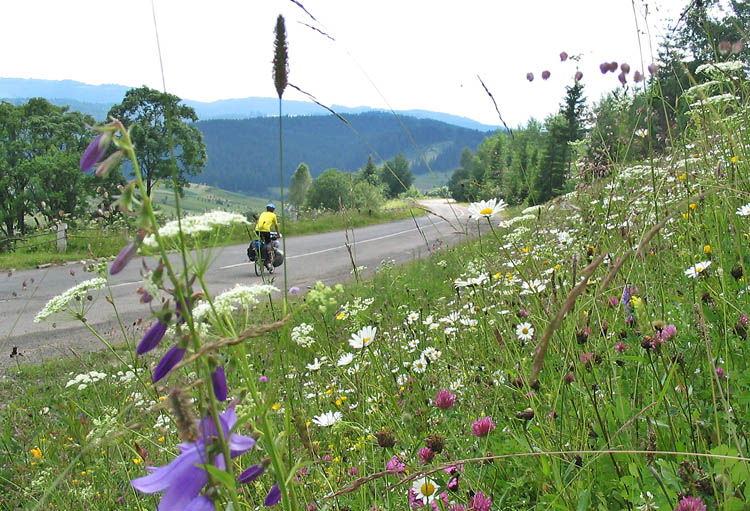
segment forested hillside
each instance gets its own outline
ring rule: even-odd
[[[485,137],[485,133],[431,120],[406,117],[400,118],[409,135],[392,114],[378,113],[366,113],[345,116],[351,128],[333,115],[321,116],[283,117],[284,153],[284,170],[287,182],[298,165],[303,162],[309,166],[312,176],[316,177],[328,168],[354,171],[364,166],[371,154],[378,164],[393,157],[401,151],[411,163],[412,171],[417,175],[428,171],[409,136],[410,135],[434,171],[446,171],[458,167],[461,153],[465,147],[475,150]],[[239,120],[219,120],[199,121],[196,125],[203,133],[208,155],[208,161],[203,172],[195,179],[199,182],[231,190],[260,195],[267,188],[278,187],[278,118],[254,118]]]

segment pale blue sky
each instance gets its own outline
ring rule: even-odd
[[[480,75],[497,100],[502,115],[512,127],[532,116],[542,118],[556,110],[576,69],[575,61],[560,62],[559,52],[582,56],[578,67],[584,74],[585,93],[591,100],[620,84],[612,73],[602,77],[598,67],[602,61],[628,62],[633,71],[650,63],[666,12],[674,16],[685,1],[667,0],[651,5],[647,24],[643,0],[621,0],[377,0],[299,0],[318,19],[317,23],[290,0],[154,0],[168,90],[184,98],[205,101],[252,96],[275,97],[271,74],[273,30],[277,14],[286,16],[291,68],[290,82],[312,93],[324,104],[402,109],[418,108],[462,115],[489,124],[499,124],[494,108],[476,77]],[[162,88],[150,0],[119,2],[96,0],[9,0],[0,6],[4,29],[0,33],[0,77],[71,79],[94,84],[107,83]],[[336,38],[334,42],[301,23],[312,25]],[[304,96],[289,89],[284,98],[304,100]],[[552,72],[547,82],[540,79],[543,69]],[[642,32],[651,31],[651,43],[646,34],[636,32],[636,19]],[[525,73],[533,72],[536,78],[529,84]]]

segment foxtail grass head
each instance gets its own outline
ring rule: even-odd
[[[276,90],[280,99],[288,83],[289,64],[288,63],[288,51],[286,39],[285,23],[282,15],[278,15],[275,30],[273,69],[273,77]]]

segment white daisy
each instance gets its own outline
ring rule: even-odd
[[[315,424],[321,427],[328,427],[333,425],[339,421],[342,420],[342,416],[341,412],[335,411],[329,411],[313,418],[312,421]]]
[[[307,369],[311,371],[319,371],[324,361],[325,363],[326,357],[324,357],[320,360],[316,357],[312,363],[306,365]]]
[[[407,322],[408,324],[412,324],[418,320],[419,318],[419,313],[417,312],[410,312],[407,316]]]
[[[481,201],[469,204],[468,211],[471,218],[478,218],[482,217],[489,218],[502,211],[508,206],[502,199],[499,200],[494,198],[487,201]]]
[[[527,341],[532,339],[534,334],[534,329],[530,323],[525,322],[518,325],[515,332],[519,340]]]
[[[350,338],[349,343],[353,348],[357,349],[361,349],[367,346],[373,342],[376,332],[376,327],[366,326],[361,329]]]
[[[342,367],[349,365],[353,360],[355,356],[351,353],[344,353],[344,354],[340,356],[337,362],[337,366]]]
[[[706,270],[711,265],[711,261],[702,261],[685,270],[684,274],[691,278],[696,278],[700,274]]]
[[[740,216],[750,216],[750,203],[747,204],[743,206],[742,206],[737,209],[736,214]]]
[[[522,284],[522,291],[518,294],[524,295],[541,292],[546,289],[546,285],[540,280],[537,279],[529,281],[524,281]]]
[[[412,369],[417,373],[424,373],[427,367],[428,361],[421,357],[419,359],[415,360],[412,364]]]
[[[415,498],[421,500],[424,505],[429,505],[436,499],[438,487],[437,483],[433,480],[426,477],[422,477],[415,480],[411,488],[415,495]]]

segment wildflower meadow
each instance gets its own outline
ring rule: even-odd
[[[0,386],[0,501],[5,509],[89,509],[230,510],[276,508],[286,510],[680,510],[744,510],[750,501],[750,447],[744,425],[750,418],[750,367],[748,363],[748,269],[750,265],[750,109],[747,64],[727,50],[693,74],[695,85],[684,92],[688,128],[634,160],[610,153],[605,172],[589,172],[584,153],[572,162],[569,187],[545,202],[510,208],[500,195],[469,200],[465,241],[400,267],[385,259],[371,276],[345,284],[322,283],[303,291],[281,276],[242,282],[218,294],[209,293],[205,275],[215,252],[210,233],[244,227],[245,217],[218,212],[159,225],[139,171],[118,200],[119,208],[138,218],[139,233],[113,262],[92,265],[92,274],[37,313],[38,322],[65,315],[84,323],[90,300],[107,300],[108,276],[140,261],[139,250],[145,246],[154,259],[139,290],[147,322],[122,332],[129,342],[86,357],[18,368]],[[96,128],[79,165],[105,174],[115,159],[138,163],[129,132],[116,118]],[[637,71],[651,107],[660,96],[656,75]],[[276,59],[286,59],[282,17],[276,29]],[[275,61],[275,79],[281,99],[288,62]],[[633,145],[643,128],[640,119],[623,143]]]

